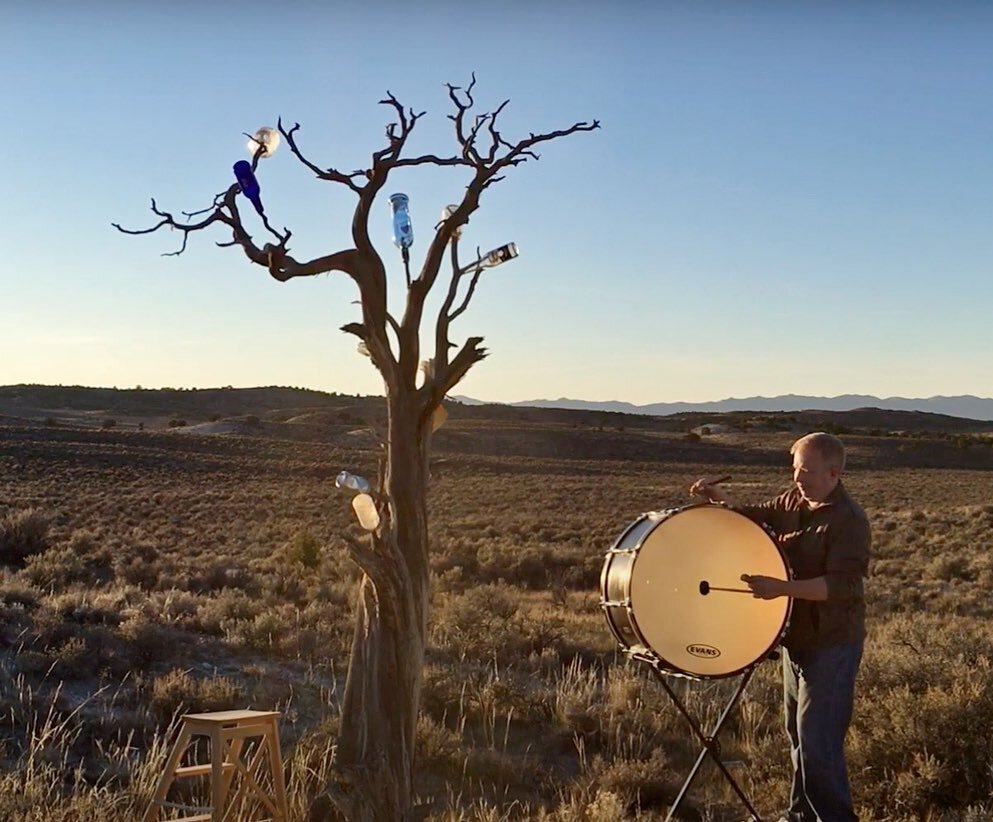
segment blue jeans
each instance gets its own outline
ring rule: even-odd
[[[850,822],[858,819],[853,807],[844,755],[844,739],[852,716],[855,681],[862,655],[863,642],[858,642],[818,649],[790,652],[783,648],[783,674],[786,729],[790,739],[793,776],[788,818],[796,822]]]

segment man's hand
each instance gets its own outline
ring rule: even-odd
[[[700,478],[692,484],[689,490],[691,495],[702,497],[712,502],[728,503],[730,498],[718,487],[718,483],[725,481],[730,478],[726,476],[717,478],[709,477]]]
[[[742,574],[740,579],[748,585],[755,598],[769,600],[788,595],[787,590],[787,582],[767,576]]]

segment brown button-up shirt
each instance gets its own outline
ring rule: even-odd
[[[867,516],[840,483],[821,505],[811,509],[795,487],[775,498],[756,506],[742,506],[737,509],[754,520],[769,527],[787,559],[795,579],[806,579],[824,576],[827,582],[828,598],[824,601],[794,600],[791,619],[783,643],[790,651],[818,648],[862,640],[865,634],[865,609],[863,580],[868,574],[871,534]]]

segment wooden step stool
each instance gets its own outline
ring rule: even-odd
[[[221,822],[229,808],[234,807],[243,796],[253,795],[270,811],[273,822],[287,822],[288,816],[277,723],[279,712],[235,710],[185,715],[179,736],[172,750],[145,817],[145,822],[157,822],[162,812],[169,809],[195,813],[168,822]],[[176,778],[210,776],[211,802],[210,806],[193,806],[165,801],[169,789]],[[179,766],[193,736],[209,737],[210,763],[199,765]],[[263,788],[259,781],[264,772],[262,766],[267,752],[272,795]],[[242,755],[246,741],[253,738],[260,739],[248,761]],[[237,788],[229,802],[225,804],[234,780],[239,776]]]

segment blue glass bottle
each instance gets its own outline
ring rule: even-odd
[[[235,163],[233,167],[234,174],[243,194],[251,201],[256,210],[260,215],[265,216],[260,194],[260,186],[252,169],[251,163],[245,160],[242,160]]]

